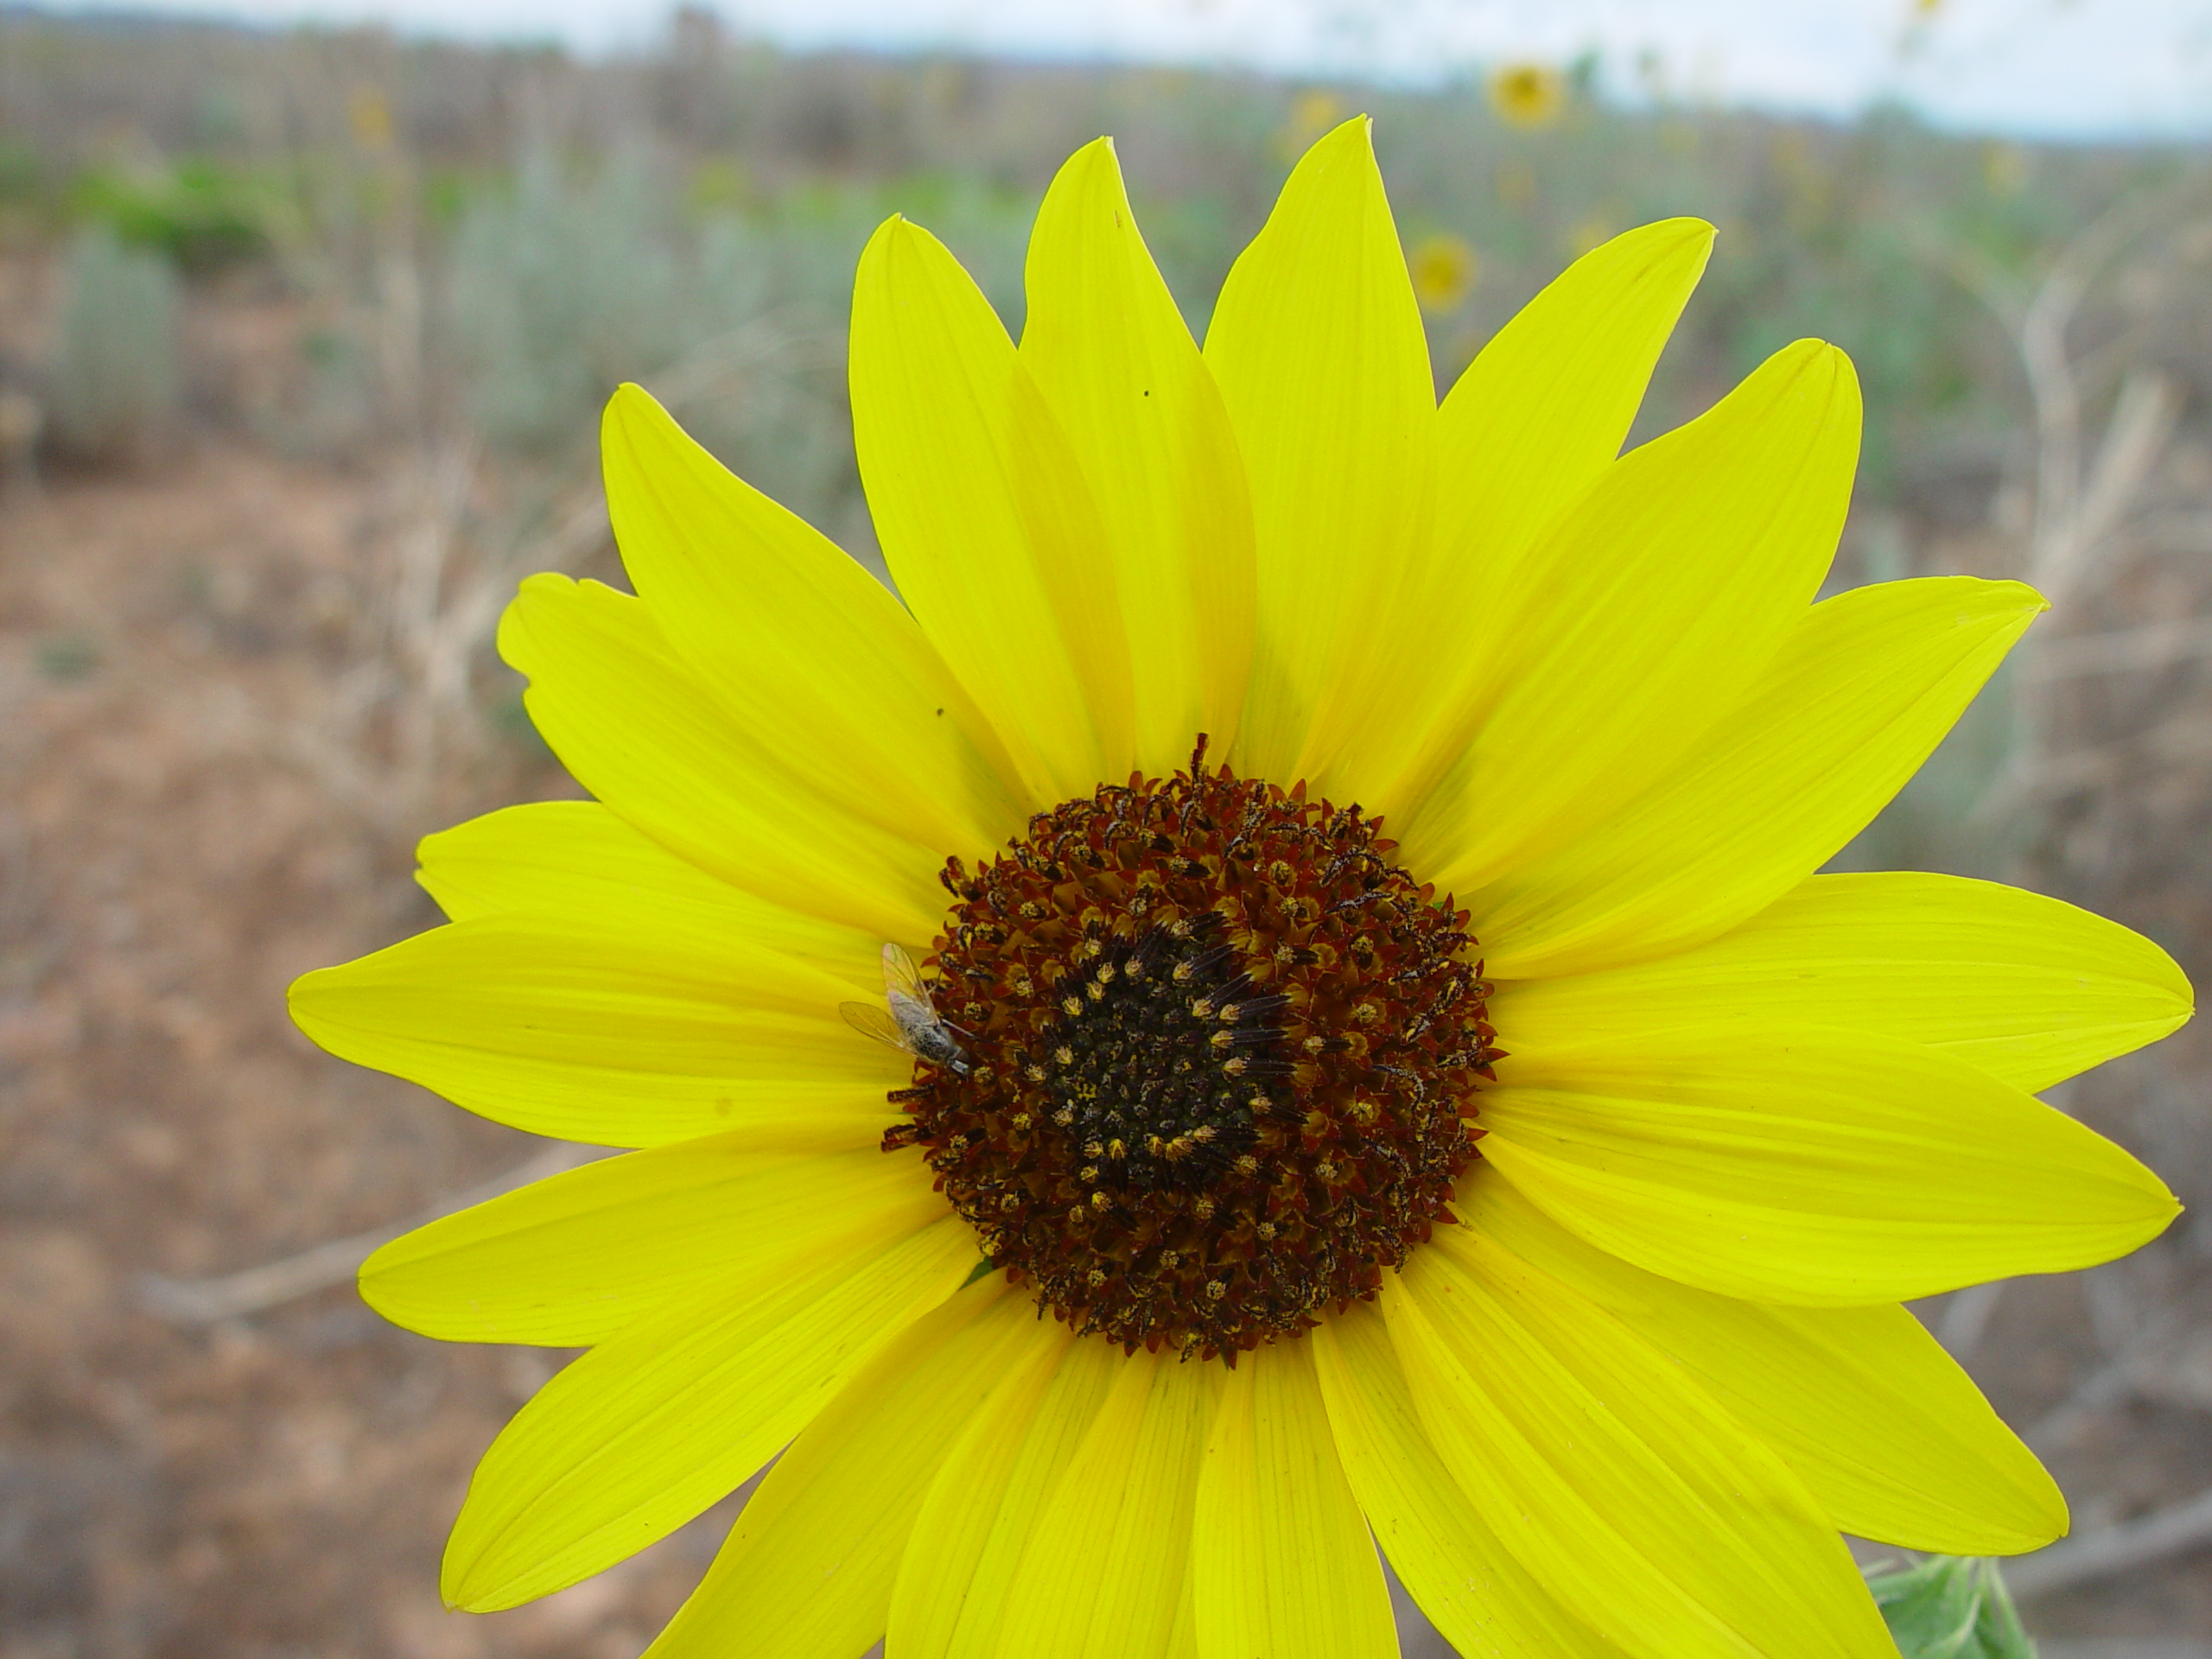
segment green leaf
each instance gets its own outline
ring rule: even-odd
[[[2019,1622],[1997,1562],[1986,1559],[1935,1556],[1907,1569],[1870,1575],[1869,1586],[1904,1659],[2035,1659],[2036,1649]]]

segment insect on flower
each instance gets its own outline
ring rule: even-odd
[[[930,992],[910,954],[898,944],[887,942],[882,947],[881,960],[886,991],[885,1005],[849,1001],[839,1005],[839,1012],[851,1027],[878,1041],[966,1077],[970,1069],[951,1026],[938,1017]]]

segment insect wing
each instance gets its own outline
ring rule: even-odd
[[[838,1005],[840,1014],[853,1028],[885,1045],[909,1053],[912,1052],[910,1041],[889,1010],[883,1005],[846,1001]]]
[[[887,941],[881,948],[881,963],[887,1000],[895,1009],[902,1000],[919,1005],[926,1019],[935,1018],[931,995],[914,960],[903,947]]]

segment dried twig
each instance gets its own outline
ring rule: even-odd
[[[2022,674],[2034,682],[2160,669],[2196,657],[2212,655],[2212,621],[2181,617],[2136,627],[2055,639],[2043,645]]]
[[[2172,435],[2183,405],[2182,391],[2169,375],[2139,366],[2129,372],[2121,385],[2095,459],[2086,476],[2070,529],[2079,565],[2088,566],[2126,519],[2135,497],[2150,477]]]
[[[2150,762],[2184,766],[2212,759],[2212,731],[2201,714],[2192,711],[2132,736],[2043,757],[2031,766],[2018,767],[1975,809],[1978,819],[1998,817],[2037,797],[2105,786],[2130,766]]]
[[[2094,455],[2085,452],[2081,376],[2067,337],[2096,281],[2130,243],[2164,221],[2199,187],[2187,182],[2123,200],[2066,245],[2025,296],[2011,289],[2004,276],[1960,245],[1930,247],[1930,257],[1986,304],[2012,340],[2031,397],[2035,423],[2033,525],[2020,574],[2061,607],[2093,580],[2171,440],[2183,401],[2178,385],[2167,374],[2140,365],[2126,375]],[[2013,657],[2014,739],[2011,757],[1971,812],[1970,822],[1985,825],[2001,820],[2033,796],[2101,780],[2108,763],[2095,755],[2051,755],[2055,682],[2081,673],[2133,665],[2126,652],[2144,647],[2136,630],[2095,643],[2069,640],[2044,628],[2031,633]],[[2168,644],[2162,637],[2158,651],[2191,655],[2189,643]]]
[[[471,1206],[604,1155],[596,1148],[559,1142],[499,1176],[469,1189],[399,1224],[330,1242],[291,1256],[219,1277],[182,1281],[148,1274],[142,1282],[143,1300],[150,1310],[179,1323],[211,1323],[256,1313],[350,1280],[373,1250],[428,1221]]]
[[[2037,429],[2037,504],[2034,542],[2027,579],[2055,602],[2075,584],[2091,545],[2082,504],[2096,493],[2083,479],[2081,461],[2080,391],[2069,355],[2065,337],[2099,272],[2131,238],[2152,223],[2162,197],[2151,195],[2124,200],[2089,226],[2064,248],[2015,322],[2016,341],[2032,397]]]
[[[2136,1521],[2069,1539],[2007,1565],[2005,1576],[2014,1594],[2020,1597],[2049,1594],[2094,1579],[2139,1567],[2212,1542],[2212,1491]]]

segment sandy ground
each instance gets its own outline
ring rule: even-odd
[[[127,480],[13,488],[0,506],[0,1650],[11,1659],[149,1655],[629,1655],[639,1649],[711,1553],[711,1535],[688,1535],[631,1567],[531,1609],[485,1620],[444,1613],[435,1594],[437,1551],[476,1454],[557,1362],[531,1351],[445,1347],[387,1327],[340,1287],[246,1319],[182,1325],[148,1310],[146,1277],[219,1274],[401,1218],[525,1159],[538,1143],[315,1051],[284,1018],[283,988],[296,973],[384,944],[435,919],[406,873],[416,829],[365,811],[309,752],[346,657],[363,537],[378,533],[371,482],[209,448]],[[445,791],[459,811],[564,787],[543,757],[515,745]]]

